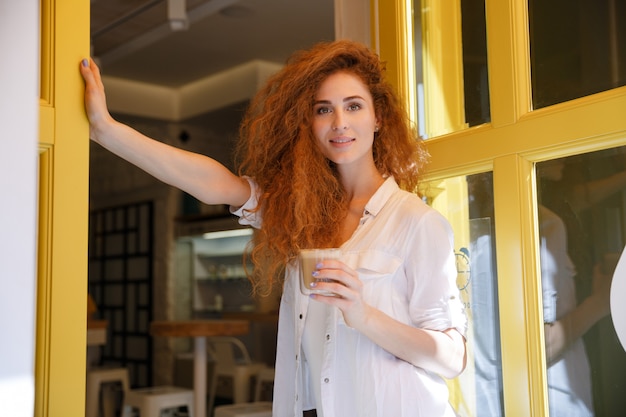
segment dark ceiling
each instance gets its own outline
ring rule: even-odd
[[[261,60],[281,64],[295,50],[307,47],[318,41],[334,39],[334,0],[95,0],[91,0],[91,15],[92,55],[99,60],[104,75],[168,87],[178,87],[254,60]],[[185,7],[188,28],[176,31],[168,18],[168,7],[171,1],[171,7]]]

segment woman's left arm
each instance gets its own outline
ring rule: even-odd
[[[335,306],[342,311],[346,324],[362,333],[375,343],[393,355],[416,366],[438,374],[447,378],[455,378],[465,369],[466,359],[465,339],[455,328],[439,331],[419,328],[402,323],[379,310],[364,302],[362,295],[362,284],[357,273],[342,262],[329,260],[323,262],[318,272],[317,278],[328,278],[335,282],[321,282],[316,285],[321,289],[328,290],[334,293],[339,297],[330,297],[319,295],[312,295],[317,300]]]
[[[365,310],[371,310],[365,316],[365,320],[359,324],[358,330],[393,355],[414,365],[436,373],[446,378],[453,378],[457,376],[466,368],[466,351],[465,338],[454,328],[441,331],[422,329],[401,323],[371,306],[367,306]]]
[[[415,221],[405,222],[400,226],[408,238],[401,243],[407,284],[408,311],[412,323],[404,323],[367,303],[363,296],[363,284],[355,270],[341,261],[326,261],[318,272],[318,278],[331,278],[332,282],[319,282],[319,286],[336,293],[339,297],[314,296],[319,300],[337,307],[342,311],[345,322],[393,355],[414,365],[448,378],[456,377],[465,369],[466,361],[465,336],[461,333],[466,323],[456,284],[457,272],[455,261],[453,232],[447,220],[436,211],[430,210],[415,217]]]

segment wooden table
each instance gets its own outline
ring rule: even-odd
[[[246,320],[189,320],[185,321],[155,321],[150,324],[150,332],[153,336],[166,337],[194,337],[194,397],[195,413],[196,417],[206,417],[206,380],[207,358],[206,337],[219,336],[234,336],[247,334],[249,331],[249,322]]]
[[[96,320],[88,319],[87,324],[87,345],[90,346],[105,345],[106,343],[107,330],[108,322],[105,320]]]
[[[91,369],[99,363],[101,354],[100,347],[106,345],[107,339],[107,330],[108,322],[105,320],[97,320],[88,318],[87,323],[87,345],[86,362],[87,370]]]

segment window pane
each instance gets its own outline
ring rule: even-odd
[[[572,1],[568,0],[529,0],[529,11],[531,58],[532,90],[534,108],[540,108],[595,93],[626,85],[626,0],[616,0]]]
[[[548,391],[551,416],[615,416],[623,414],[626,388],[626,354],[620,344],[610,316],[609,292],[614,269],[626,241],[626,146],[544,162],[537,164],[538,203],[543,309],[548,369]]]
[[[430,204],[448,218],[454,230],[458,276],[457,281],[466,310],[469,325],[467,334],[468,364],[464,374],[451,382],[451,402],[459,416],[483,416],[496,417],[503,416],[500,336],[499,329],[499,315],[497,299],[497,286],[493,199],[493,177],[491,172],[465,176],[429,183],[424,192]]]
[[[416,95],[418,103],[418,120],[421,136],[427,138],[433,130],[438,134],[448,133],[457,127],[456,120],[446,120],[447,129],[442,131],[432,127],[426,129],[426,102],[430,103],[433,108],[427,110],[439,114],[443,118],[455,119],[453,108],[458,104],[454,101],[461,100],[462,114],[460,122],[464,127],[482,124],[490,121],[489,87],[487,65],[485,6],[484,0],[465,0],[460,3],[460,20],[455,18],[455,3],[424,0],[414,0],[414,36],[416,71]],[[463,74],[458,74],[462,79],[462,96],[457,96],[455,89],[447,90],[451,84],[456,86],[457,82],[454,78],[458,60]],[[453,34],[453,28],[458,29],[458,40]],[[437,98],[427,100],[426,95]],[[432,80],[426,84],[425,78]],[[459,54],[458,45],[462,48]]]
[[[486,123],[490,121],[489,89],[487,65],[486,31],[485,10],[485,0],[480,0],[461,0],[462,15],[463,72],[466,122],[470,126]]]

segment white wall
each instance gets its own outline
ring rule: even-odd
[[[34,365],[36,254],[37,145],[38,125],[38,58],[39,0],[0,0],[0,134],[0,333],[2,340],[0,344],[0,402],[3,416],[28,417],[33,416],[34,382]]]

